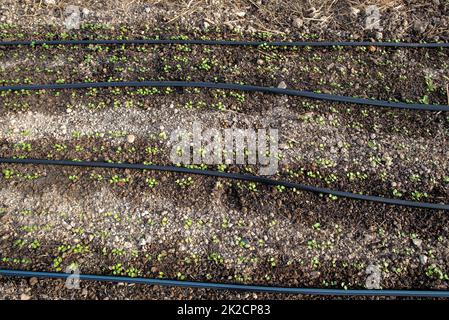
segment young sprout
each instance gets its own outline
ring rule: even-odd
[[[74,175],[70,175],[69,178],[70,181],[74,182],[78,180],[79,179],[78,176]]]
[[[113,275],[121,275],[123,271],[123,267],[121,263],[117,263],[117,264],[111,267],[111,268]]]
[[[276,190],[281,193],[284,191],[285,191],[286,187],[281,185],[277,185],[276,187],[275,185]]]
[[[257,187],[256,183],[252,182],[251,181],[248,185],[248,188],[250,191],[257,192]]]
[[[146,181],[147,185],[151,188],[153,188],[157,186],[158,185],[158,181],[154,178],[147,178]]]
[[[111,177],[109,181],[111,183],[120,184],[124,184],[128,182],[129,182],[129,178],[127,177],[120,177],[117,175],[115,175]]]
[[[5,179],[11,179],[14,173],[14,171],[9,169],[4,169],[3,168],[2,173]]]
[[[193,220],[191,219],[187,219],[184,224],[184,228],[187,229],[189,229],[193,224]]]
[[[40,244],[38,240],[32,240],[34,241],[30,244],[30,248],[33,249],[38,249],[40,246]]]
[[[192,186],[194,182],[192,177],[188,177],[188,178],[177,179],[176,182],[177,185],[182,188],[186,188]]]
[[[186,278],[187,277],[180,272],[177,272],[177,278],[180,280],[185,280]]]
[[[56,257],[53,261],[53,268],[57,271],[61,271],[62,269],[61,270],[62,257]]]
[[[130,277],[137,277],[139,273],[139,272],[136,268],[132,267],[130,269],[129,267],[126,271],[126,274]]]

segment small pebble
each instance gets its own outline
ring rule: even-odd
[[[360,13],[360,9],[353,7],[351,7],[351,13],[355,16],[356,16]]]
[[[20,300],[30,300],[31,298],[32,297],[24,293],[23,292],[20,296]]]
[[[298,17],[294,19],[293,22],[293,26],[297,28],[301,28],[302,27],[304,22],[303,21],[301,18]]]
[[[282,89],[286,89],[287,87],[286,83],[283,81],[282,81],[278,84],[278,88]]]
[[[420,254],[419,259],[422,265],[423,263],[423,265],[427,264],[428,258],[426,255],[421,255]]]
[[[131,135],[133,134],[127,136],[127,142],[130,143],[134,143],[136,138],[135,135]]]
[[[422,247],[422,240],[418,239],[412,239],[413,244],[417,247],[420,248]]]
[[[29,280],[31,286],[33,286],[37,284],[38,283],[38,279],[35,277],[30,278],[30,282]]]
[[[426,25],[423,21],[419,20],[415,20],[413,24],[413,30],[419,34],[424,33],[426,29]]]

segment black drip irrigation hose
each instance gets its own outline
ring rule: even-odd
[[[24,41],[1,41],[0,46],[17,46],[21,45],[26,46],[55,45],[129,45],[138,44],[163,45],[170,44],[193,45],[212,45],[235,46],[262,46],[287,47],[330,47],[334,46],[351,47],[364,47],[368,46],[387,47],[422,48],[449,48],[449,43],[417,43],[395,42],[375,42],[365,41],[357,42],[345,41],[341,42],[337,41],[277,41],[273,42],[261,41],[245,41],[223,40],[207,40],[193,39],[189,40],[175,39],[133,39],[129,40],[111,39],[96,39],[89,40],[46,40]]]
[[[123,169],[146,170],[172,172],[187,174],[201,175],[213,177],[247,181],[274,186],[283,186],[287,188],[301,190],[321,194],[326,194],[344,198],[367,201],[400,206],[427,209],[444,210],[449,211],[449,204],[429,203],[387,198],[376,196],[365,195],[348,192],[329,189],[284,181],[275,180],[264,177],[244,174],[220,172],[221,171],[206,170],[172,166],[149,165],[141,164],[119,163],[93,162],[85,161],[56,160],[42,159],[27,159],[5,158],[0,158],[0,163],[21,164],[44,165],[70,166],[75,167],[91,167],[117,169]]]
[[[85,89],[90,88],[134,87],[189,87],[234,90],[250,92],[257,92],[304,97],[314,99],[338,102],[367,105],[382,107],[428,111],[449,111],[449,105],[437,105],[415,104],[368,99],[311,92],[291,89],[287,89],[249,85],[223,83],[203,82],[169,81],[132,81],[130,82],[93,82],[79,83],[57,84],[14,85],[12,86],[0,86],[0,91],[18,91],[41,90]]]
[[[80,274],[75,276],[80,280],[126,283],[165,286],[205,289],[243,291],[270,293],[313,295],[351,296],[380,296],[413,297],[444,298],[449,298],[449,291],[435,290],[378,290],[348,289],[350,290],[336,289],[304,288],[271,286],[232,284],[211,282],[185,281],[163,279],[145,278],[138,278],[100,275]],[[42,272],[15,270],[0,269],[0,275],[8,277],[32,277],[52,279],[66,279],[75,275],[69,274],[49,272]]]

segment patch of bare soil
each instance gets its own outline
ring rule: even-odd
[[[178,1],[136,0],[64,0],[46,1],[28,0],[19,2],[11,0],[3,0],[0,6],[0,22],[13,24],[36,30],[39,26],[55,26],[61,29],[76,28],[82,23],[92,23],[116,26],[122,24],[130,25],[137,31],[139,25],[147,25],[150,29],[170,27],[174,29],[207,31],[212,30],[231,30],[239,34],[258,33],[268,33],[281,37],[295,38],[352,39],[392,39],[436,41],[441,40],[448,40],[449,20],[448,16],[449,4],[446,0],[434,0],[425,2],[414,0],[385,0],[363,1],[359,0],[325,1],[251,0]]]

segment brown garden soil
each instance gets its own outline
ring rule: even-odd
[[[0,182],[0,256],[2,268],[64,272],[69,265],[76,264],[83,273],[109,274],[190,280],[290,286],[341,288],[364,288],[372,266],[379,269],[382,289],[448,289],[448,218],[445,212],[405,208],[357,201],[222,179],[166,173],[1,164]],[[302,98],[206,89],[147,89],[123,88],[4,93],[0,94],[0,156],[163,164],[171,165],[169,135],[178,128],[190,128],[195,120],[205,128],[279,128],[279,171],[273,178],[335,189],[410,200],[449,203],[449,116],[441,112],[421,112],[326,102]],[[1,85],[101,81],[162,80],[211,81],[277,86],[284,81],[289,88],[385,100],[448,105],[446,85],[449,81],[448,51],[439,49],[319,48],[282,49],[175,45],[171,46],[20,47],[0,49]],[[9,279],[0,280],[0,298],[67,298],[110,299],[119,298],[158,299],[177,298],[296,299],[317,297],[271,295],[82,282],[81,290],[67,290],[61,280]],[[182,22],[178,28],[168,25],[158,30],[148,29],[144,35],[169,34],[176,36],[222,38],[268,39],[266,34],[238,33],[233,29],[209,31],[195,29],[184,31]],[[1,39],[48,39],[61,37],[58,27],[38,26],[34,33],[21,26],[3,26]],[[138,38],[138,26],[111,29],[91,26],[71,33],[68,38],[106,37]],[[209,168],[257,175],[258,166],[232,166]],[[444,25],[446,3],[426,5],[438,11],[429,11]],[[276,18],[272,24],[283,33],[274,32],[270,39],[293,38]],[[444,31],[430,35],[444,39]],[[405,37],[415,41],[413,33]]]

